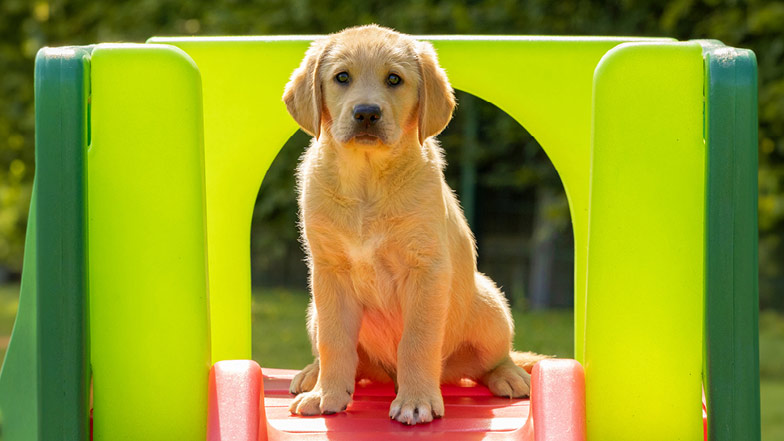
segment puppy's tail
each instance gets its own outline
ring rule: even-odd
[[[510,356],[515,365],[519,366],[525,370],[530,374],[535,364],[540,361],[545,359],[554,358],[553,356],[543,355],[531,352],[523,352],[511,351]]]

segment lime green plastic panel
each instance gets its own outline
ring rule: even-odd
[[[586,395],[588,439],[608,441],[643,440],[702,440],[701,402],[705,228],[705,148],[703,140],[703,73],[702,48],[696,43],[665,44],[625,44],[607,53],[597,68],[594,86],[593,160],[592,166],[585,346]]]
[[[552,162],[561,179],[569,202],[574,238],[574,267],[575,293],[574,306],[575,358],[582,362],[586,271],[590,166],[592,85],[594,70],[604,54],[615,46],[627,41],[672,41],[665,39],[583,37],[562,37],[456,38],[444,37],[431,39],[454,87],[470,93],[494,104],[511,116],[535,137]]]
[[[236,37],[173,38],[155,37],[148,42],[177,45],[192,57],[202,73],[204,92],[205,142],[213,359],[250,358],[250,290],[249,243],[252,208],[265,172],[283,144],[297,128],[281,100],[283,89],[291,73],[298,65],[313,37]],[[581,356],[584,280],[587,243],[591,92],[593,73],[597,63],[608,50],[625,41],[670,41],[642,39],[581,37],[427,37],[436,47],[441,62],[454,86],[495,104],[508,113],[538,139],[559,172],[569,198],[575,237],[576,311],[577,355]]]
[[[207,380],[210,367],[203,188],[202,114],[201,85],[198,70],[187,55],[175,48],[162,45],[97,45],[92,55],[92,141],[88,155],[88,180],[92,366],[94,378],[94,440],[205,440],[207,405]]]
[[[237,39],[214,41],[207,39],[183,39],[172,42],[187,52],[200,68],[203,86],[206,196],[209,266],[212,360],[251,359],[250,289],[250,225],[254,205],[263,176],[280,149],[298,127],[287,113],[281,98],[284,85],[309,44],[308,40],[280,41],[257,41]]]

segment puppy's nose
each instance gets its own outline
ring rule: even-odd
[[[363,123],[366,125],[370,125],[375,123],[381,119],[381,110],[378,105],[362,104],[357,104],[353,109],[353,117],[357,123]]]

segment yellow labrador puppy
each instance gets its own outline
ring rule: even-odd
[[[454,193],[445,183],[443,152],[434,137],[450,122],[455,103],[452,89],[431,45],[377,25],[351,28],[315,41],[285,88],[283,99],[295,121],[314,138],[298,166],[299,205],[302,235],[307,252],[312,295],[308,324],[315,360],[293,379],[290,392],[298,395],[289,409],[299,415],[331,414],[347,409],[357,379],[395,382],[397,395],[390,408],[390,417],[406,424],[426,423],[445,414],[439,385],[468,378],[483,382],[497,396],[522,397],[529,394],[530,375],[525,370],[544,357],[535,354],[510,352],[513,324],[506,298],[489,278],[477,271],[475,242]]]

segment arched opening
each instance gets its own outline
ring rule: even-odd
[[[574,242],[569,207],[563,185],[550,160],[536,140],[512,117],[492,104],[468,93],[457,91],[458,105],[452,122],[438,138],[445,151],[448,164],[445,173],[448,184],[457,192],[478,244],[478,267],[501,287],[511,304],[516,321],[516,349],[538,351],[561,356],[572,356],[574,284]],[[305,314],[307,302],[307,270],[298,237],[294,172],[300,155],[309,142],[309,137],[300,130],[292,135],[273,161],[260,188],[254,210],[251,231],[251,270],[253,285],[253,358],[268,366],[301,369],[311,358],[305,325]]]
[[[447,181],[459,194],[462,206],[477,239],[479,270],[486,273],[503,288],[513,308],[521,310],[571,307],[573,303],[573,237],[568,204],[562,183],[553,165],[537,141],[515,119],[492,104],[468,93],[458,92],[459,106],[453,121],[439,137],[449,162],[446,172]]]

